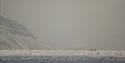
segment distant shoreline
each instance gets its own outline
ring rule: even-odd
[[[0,56],[21,56],[28,55],[26,56],[34,55],[38,56],[36,55],[41,56],[42,55],[49,56],[53,55],[62,56],[66,56],[64,55],[68,56],[73,55],[80,56],[84,55],[82,56],[91,56],[95,57],[102,56],[106,56],[121,57],[125,57],[125,51],[117,51],[103,50],[98,50],[100,51],[96,50],[98,51],[83,50],[0,50]]]

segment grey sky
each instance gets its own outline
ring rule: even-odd
[[[13,20],[18,21],[22,24],[23,24],[37,37],[38,37],[39,44],[47,44],[47,46],[53,49],[89,49],[93,48],[100,49],[104,49],[121,50],[125,50],[125,18],[124,20],[125,14],[125,0],[1,0],[1,15],[4,16],[5,16]]]

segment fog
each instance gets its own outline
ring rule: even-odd
[[[37,37],[37,42],[38,40],[39,45],[43,45],[43,44],[50,49],[97,49],[116,50],[125,50],[125,0],[0,0],[0,15],[4,16],[10,19],[18,22],[21,24],[22,24],[27,27],[34,36]],[[43,48],[41,47],[40,47],[41,49]]]

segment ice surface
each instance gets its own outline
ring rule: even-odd
[[[5,56],[7,57],[1,57],[0,59],[0,63],[125,63],[125,58],[111,57],[103,57],[103,56],[99,58],[95,57],[83,56],[7,56],[9,57]]]

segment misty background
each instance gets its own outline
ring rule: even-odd
[[[22,24],[24,25],[29,29],[31,33],[37,37],[37,41],[39,45],[44,45],[49,48],[52,49],[98,49],[117,50],[125,50],[125,0],[0,0],[0,15],[3,16],[4,16],[12,20],[17,21]]]

